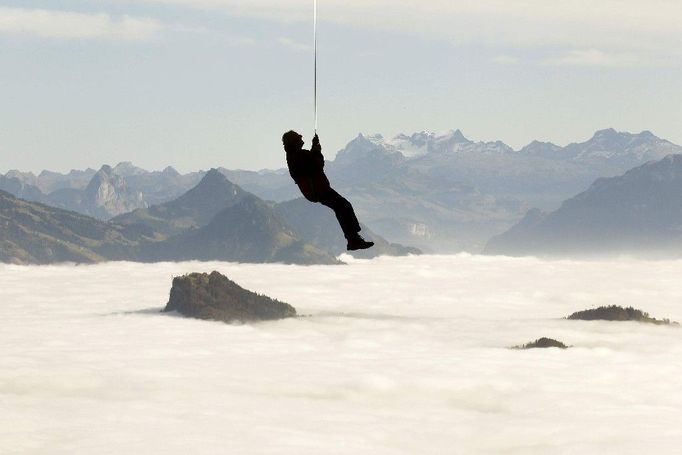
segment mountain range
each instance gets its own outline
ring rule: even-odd
[[[162,171],[149,172],[123,161],[114,167],[103,165],[98,171],[87,169],[83,171],[73,170],[66,174],[44,171],[37,176],[31,173],[26,173],[14,170],[0,177],[0,189],[26,200],[41,203],[91,216],[102,220],[106,220],[129,211],[168,201],[180,195],[198,183],[206,172],[198,172],[182,175],[169,166]]]
[[[290,226],[275,210],[273,205],[229,182],[223,174],[214,169],[206,173],[198,185],[175,200],[126,213],[106,222],[84,215],[39,203],[23,200],[5,192],[0,192],[0,261],[17,263],[96,262],[107,260],[127,260],[147,262],[185,260],[216,260],[246,262],[278,262],[302,264],[338,264],[338,249],[329,247],[315,238],[307,240],[307,230]],[[419,254],[418,250],[391,244],[376,235],[376,254]],[[313,216],[305,222],[311,226],[327,220]]]
[[[485,249],[485,253],[518,256],[530,255],[559,257],[598,256],[621,254],[631,254],[650,257],[680,257],[682,250],[682,155],[668,155],[662,160],[652,161],[628,171],[622,176],[598,179],[585,191],[567,200],[556,210],[548,213],[538,209],[531,210],[521,221],[504,233],[491,239]]]
[[[596,132],[590,139],[564,146],[535,141],[517,151],[500,141],[476,142],[467,139],[459,129],[440,134],[423,132],[386,139],[380,135],[359,135],[347,144],[325,168],[334,187],[352,202],[360,219],[370,230],[403,244],[413,245],[427,252],[481,251],[490,238],[504,232],[524,217],[530,207],[553,211],[566,199],[587,189],[596,178],[620,175],[629,169],[674,153],[682,153],[682,148],[647,131],[634,134],[607,129]],[[206,174],[204,170],[182,175],[170,167],[160,171],[148,172],[129,163],[121,163],[113,167],[105,166],[98,171],[90,169],[62,174],[45,171],[37,175],[12,170],[0,178],[0,188],[25,199],[49,204],[106,220],[138,208],[148,210],[135,215],[149,217],[147,224],[172,236],[187,227],[180,215],[163,215],[164,210],[173,211],[173,207],[164,205],[193,188]],[[300,194],[285,169],[256,171],[218,169],[239,188],[265,200],[282,203],[298,198]]]
[[[126,227],[109,224],[81,214],[19,199],[5,191],[0,191],[0,262],[28,264],[32,263],[43,264],[58,262],[70,262],[87,263],[108,260],[122,260],[135,258],[137,249],[143,242],[152,240],[135,227]]]
[[[505,231],[521,219],[531,206],[553,211],[564,200],[586,189],[596,178],[617,176],[633,167],[676,153],[682,153],[682,148],[647,131],[636,134],[607,129],[596,132],[590,139],[562,147],[551,143],[535,141],[517,151],[500,141],[476,142],[469,140],[458,129],[440,134],[423,132],[410,135],[401,134],[391,139],[378,135],[358,135],[326,165],[326,171],[335,188],[353,202],[360,219],[374,230],[398,242],[413,245],[429,252],[481,251],[490,238]],[[232,171],[232,180],[256,194],[280,201],[296,197],[297,193],[284,171],[256,172]]]

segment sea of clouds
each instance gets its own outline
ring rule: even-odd
[[[0,267],[0,454],[103,454],[283,454],[677,454],[682,441],[682,328],[646,324],[569,321],[562,318],[575,311],[610,304],[639,307],[657,317],[682,321],[681,261],[644,262],[625,259],[608,262],[549,261],[457,255],[375,259],[336,266],[249,265],[226,263],[105,264],[90,266]],[[307,317],[258,324],[236,325],[194,320],[159,312],[167,301],[172,277],[189,272],[218,270],[246,288],[289,302]],[[559,339],[574,348],[520,351],[507,348],[545,336]]]

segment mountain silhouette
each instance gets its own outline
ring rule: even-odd
[[[70,188],[63,188],[53,191],[44,198],[44,202],[55,207],[71,210],[103,220],[107,220],[115,216],[147,205],[141,192],[130,189],[127,185],[124,177],[118,174],[108,165],[104,165],[100,170],[95,173],[84,189]]]
[[[535,140],[518,151],[500,141],[472,141],[457,130],[441,133],[422,132],[392,136],[359,134],[324,167],[334,186],[352,202],[358,217],[383,236],[406,245],[414,245],[427,252],[481,251],[490,238],[504,232],[520,220],[531,206],[547,211],[556,210],[562,202],[589,187],[597,178],[617,176],[650,160],[659,160],[668,154],[682,153],[682,148],[647,131],[636,133],[620,132],[610,128],[597,131],[588,139],[563,146]],[[14,184],[0,187],[24,198],[104,218],[102,214],[94,213],[82,192],[96,172],[90,169],[62,174],[45,171],[36,176],[29,172],[10,171],[4,177],[19,179],[24,186]],[[202,171],[182,175],[172,168],[150,172],[123,161],[113,168],[114,173],[123,177],[128,191],[141,192],[149,206],[159,206],[176,199],[198,184],[206,173]],[[301,194],[285,169],[254,171],[220,170],[233,184],[266,200],[286,202]],[[156,230],[163,230],[161,237],[178,234],[189,227],[199,227],[210,220],[211,216],[200,216],[198,221],[190,214],[177,216],[140,211],[137,218],[128,216],[116,220],[126,224],[142,223]],[[45,199],[25,184],[43,191]],[[324,150],[325,156],[332,158],[334,150]],[[214,216],[224,207],[208,212]],[[108,211],[107,217],[117,214]]]
[[[0,262],[28,264],[45,264],[59,262],[70,262],[89,263],[107,260],[119,260],[135,258],[138,245],[149,240],[143,233],[136,230],[109,224],[84,215],[17,198],[6,192],[0,191]]]
[[[176,235],[188,229],[198,228],[208,224],[213,217],[226,208],[237,203],[244,197],[249,194],[229,181],[225,176],[215,169],[210,169],[196,186],[174,200],[147,208],[138,210],[116,217],[112,221],[119,224],[126,225],[140,224],[168,236]]]
[[[235,204],[229,206],[216,215],[208,224],[197,229],[191,229],[167,240],[151,245],[145,254],[157,260],[185,260],[189,259],[249,262],[279,262],[303,264],[338,264],[338,260],[330,254],[302,240],[278,217],[267,203],[252,195],[246,195]]]
[[[670,155],[661,160],[650,162],[629,171],[620,177],[597,179],[588,190],[564,202],[558,210],[548,213],[537,210],[530,211],[523,220],[506,232],[490,240],[484,251],[489,254],[569,256],[577,255],[586,256],[628,253],[647,256],[672,257],[682,256],[682,155]]]

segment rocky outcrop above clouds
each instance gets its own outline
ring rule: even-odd
[[[222,321],[226,323],[277,320],[296,316],[295,308],[286,303],[246,290],[220,273],[215,271],[211,273],[196,273],[174,278],[169,300],[164,311],[168,312],[175,311],[186,316],[200,319]]]

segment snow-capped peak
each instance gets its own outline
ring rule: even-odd
[[[399,152],[408,158],[412,158],[421,156],[432,153],[450,152],[457,148],[457,144],[470,144],[471,142],[458,129],[441,132],[428,132],[424,131],[412,134],[411,136],[404,134],[400,134],[385,142],[386,147]]]

